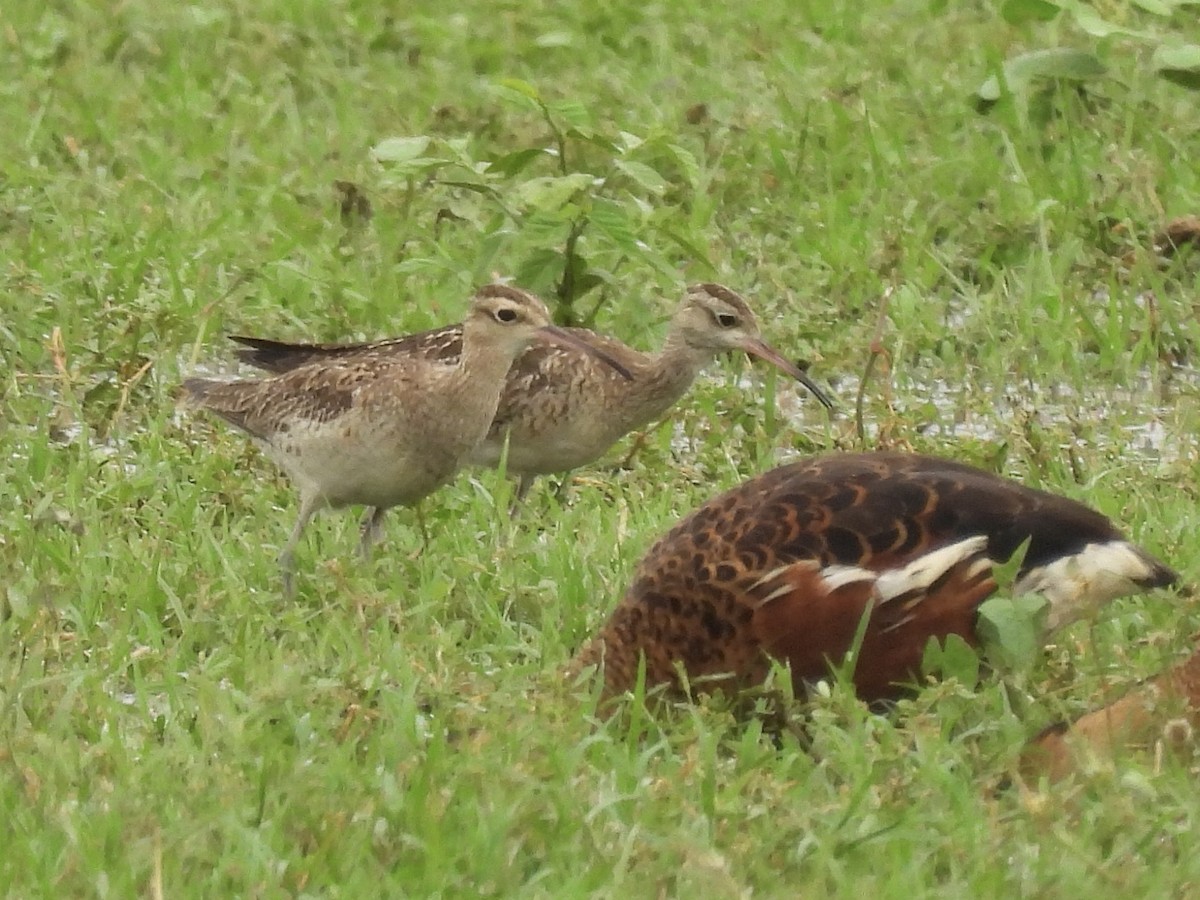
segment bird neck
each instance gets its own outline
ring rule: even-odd
[[[464,332],[461,352],[456,369],[465,377],[502,383],[515,358],[523,351],[524,347],[512,348],[482,341],[468,332]]]
[[[488,423],[495,413],[508,372],[518,351],[514,353],[507,348],[484,344],[471,340],[471,335],[464,335],[462,350],[457,363],[448,374],[448,379],[459,386],[454,403],[458,404],[460,413],[472,409],[487,410]]]
[[[701,371],[713,359],[714,353],[688,343],[683,334],[673,328],[667,335],[659,352],[653,355],[649,375],[651,380],[663,391],[674,395],[673,402],[681,397],[689,388]]]

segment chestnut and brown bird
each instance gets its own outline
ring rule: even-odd
[[[599,633],[579,651],[569,670],[602,667],[605,698],[633,688],[644,656],[646,688],[662,684],[680,687],[680,669],[694,690],[755,686],[768,675],[772,659],[788,665],[798,690],[844,663],[861,625],[864,629],[852,672],[858,695],[869,700],[894,697],[917,678],[928,639],[956,634],[975,645],[978,606],[997,590],[993,564],[1007,561],[1028,540],[1014,591],[1042,594],[1048,602],[1048,626],[1053,629],[1085,616],[1119,595],[1174,583],[1177,574],[1126,539],[1105,516],[1081,504],[954,462],[912,454],[866,453],[808,458],[755,477],[700,506],[661,538],[644,557],[625,596]]]
[[[1121,751],[1156,742],[1194,744],[1196,732],[1200,729],[1200,648],[1184,661],[1144,682],[1116,701],[1087,713],[1070,724],[1059,724],[1046,729],[1029,743],[1022,755],[1020,770],[1027,777],[1047,776],[1052,782],[1079,770],[1081,762],[1102,761]]]
[[[364,505],[373,508],[364,522],[361,550],[368,552],[388,507],[413,504],[451,479],[468,455],[485,436],[494,416],[506,373],[515,358],[539,335],[575,346],[622,373],[623,366],[603,351],[551,325],[548,310],[536,296],[509,286],[489,284],[476,294],[461,328],[463,352],[450,363],[398,348],[386,354],[357,354],[323,357],[270,378],[227,382],[192,377],[183,386],[192,405],[209,410],[249,434],[289,475],[300,491],[300,514],[279,559],[286,593],[292,591],[293,553],[307,522],[322,506]]]
[[[615,339],[584,329],[569,329],[571,334],[619,361],[634,377],[628,380],[573,347],[541,343],[531,346],[511,368],[493,422],[485,440],[470,454],[470,463],[488,466],[498,465],[508,440],[506,469],[521,477],[520,495],[525,493],[535,476],[568,471],[595,461],[620,438],[661,418],[688,390],[701,370],[720,352],[740,350],[769,362],[807,387],[825,407],[832,408],[832,402],[806,374],[762,340],[755,315],[741,295],[722,285],[708,283],[689,286],[671,321],[661,349],[654,354],[635,350]],[[292,344],[242,336],[231,337],[246,347],[237,354],[245,362],[270,371],[282,372],[313,361],[420,353],[433,358],[452,360],[461,352],[461,330],[455,325],[419,334],[363,344]]]

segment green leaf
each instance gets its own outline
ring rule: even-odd
[[[556,119],[573,128],[585,131],[589,130],[592,123],[592,116],[589,107],[578,101],[560,101],[548,106],[549,113]]]
[[[1045,621],[1050,603],[1041,595],[1027,595],[1013,598],[1001,596],[993,597],[981,604],[978,615],[977,631],[988,656],[997,660],[1001,666],[1011,669],[1025,669],[1032,665],[1039,655],[1045,632]]]
[[[997,586],[997,590],[1002,593],[1010,593],[1012,587],[1018,578],[1031,542],[1031,538],[1026,538],[1005,562],[994,562],[992,566],[992,577]]]
[[[530,179],[516,186],[516,199],[518,204],[527,209],[548,210],[558,209],[580,193],[593,187],[596,181],[593,175],[585,173],[573,173],[563,176],[547,176]]]
[[[690,258],[705,265],[710,271],[715,273],[716,269],[706,251],[694,241],[671,229],[664,228],[659,231],[666,236],[688,254]]]
[[[571,127],[565,133],[567,137],[586,143],[599,148],[608,154],[615,154],[619,152],[619,148],[612,139],[602,134],[597,133],[588,128],[581,128]]]
[[[490,85],[490,92],[510,104],[518,108],[544,115],[545,107],[536,89],[528,83],[517,79],[503,79]]]
[[[522,171],[538,157],[550,155],[542,148],[527,148],[500,156],[490,161],[488,165],[488,172],[508,176],[514,176]]]
[[[623,160],[617,159],[615,163],[616,168],[646,190],[657,195],[663,194],[669,186],[669,182],[657,171],[652,167],[646,164],[630,160]]]
[[[1193,90],[1200,90],[1200,73],[1194,71],[1184,70],[1164,69],[1157,72],[1161,77],[1178,85]]]
[[[1053,48],[1020,55],[1005,62],[1005,76],[1012,82],[1024,82],[1036,78],[1058,78],[1082,81],[1101,76],[1106,73],[1106,67],[1093,53],[1069,48]]]
[[[607,237],[616,245],[625,251],[639,251],[640,242],[635,229],[635,223],[624,207],[610,200],[596,200],[588,216],[588,222],[601,234]]]
[[[1101,76],[1106,72],[1106,67],[1093,53],[1069,48],[1053,48],[1026,53],[1008,60],[1003,64],[1004,80],[1011,91],[1021,91],[1035,78],[1058,78],[1081,81]],[[1003,86],[997,76],[990,76],[976,91],[978,98],[989,103],[998,100],[1003,94]]]
[[[1190,44],[1177,44],[1173,45],[1162,45],[1157,48],[1152,58],[1152,65],[1157,71],[1170,70],[1200,72],[1200,45]]]
[[[991,76],[980,85],[976,92],[978,98],[986,103],[992,103],[998,101],[1004,93],[999,79],[995,76]]]
[[[1008,23],[1014,25],[1021,25],[1031,22],[1039,22],[1050,21],[1062,11],[1059,5],[1048,0],[1006,0],[1001,9],[1001,16]]]
[[[1120,35],[1152,40],[1157,40],[1157,35],[1149,31],[1133,29],[1114,24],[1103,18],[1093,10],[1082,5],[1075,5],[1072,9],[1072,15],[1078,27],[1093,37],[1104,38],[1113,35]]]
[[[520,223],[520,243],[526,246],[537,246],[560,251],[573,223],[580,211],[570,203],[559,209],[549,211],[539,210],[529,213]]]
[[[700,166],[694,154],[684,147],[674,144],[668,144],[667,148],[684,174],[685,180],[689,187],[695,187],[700,178]]]
[[[921,670],[924,674],[956,679],[971,688],[978,684],[981,667],[981,660],[975,649],[960,635],[952,633],[948,635],[940,643],[937,637],[930,636],[922,655]]]
[[[515,274],[518,283],[529,286],[536,290],[541,290],[557,281],[563,272],[565,260],[561,252],[544,248],[535,250],[520,263]]]
[[[372,155],[377,161],[395,164],[407,163],[420,157],[426,152],[431,142],[431,137],[421,135],[419,136],[387,138],[376,145],[371,151]]]
[[[498,86],[516,94],[523,96],[540,104],[542,101],[539,93],[535,86],[523,80],[514,78],[502,78],[497,83]]]
[[[1174,4],[1166,2],[1162,0],[1133,0],[1133,4],[1148,12],[1159,15],[1168,17],[1173,14]]]
[[[1152,66],[1160,76],[1181,86],[1194,90],[1200,90],[1200,46],[1193,44],[1171,44],[1158,46],[1152,58]]]

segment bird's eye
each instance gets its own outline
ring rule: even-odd
[[[501,308],[495,312],[495,317],[499,322],[508,323],[514,322],[517,318],[517,312],[511,308]]]
[[[730,328],[734,327],[738,324],[738,320],[736,316],[729,314],[720,314],[716,317],[719,325],[723,328]]]

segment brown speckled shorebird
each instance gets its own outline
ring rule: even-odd
[[[279,559],[286,593],[292,591],[293,553],[308,520],[323,506],[365,505],[373,508],[364,521],[361,550],[368,553],[388,507],[413,504],[452,478],[466,457],[484,437],[493,418],[507,371],[514,360],[539,334],[581,348],[622,372],[624,367],[600,350],[553,326],[544,303],[531,294],[505,285],[487,285],[476,294],[462,328],[463,353],[451,364],[415,353],[360,354],[323,358],[267,379],[246,381],[218,381],[196,378],[183,382],[190,403],[208,410],[248,433],[285,470],[299,489],[301,501],[299,516]]]
[[[520,495],[524,495],[535,476],[568,471],[595,461],[621,437],[660,418],[686,393],[703,367],[722,351],[740,350],[767,361],[806,386],[827,409],[834,404],[806,374],[762,340],[755,316],[743,298],[727,287],[709,283],[690,286],[673,317],[661,350],[656,353],[639,352],[612,338],[584,329],[569,329],[570,333],[619,360],[635,377],[628,381],[572,347],[533,344],[512,366],[489,434],[469,457],[473,464],[493,466],[500,461],[508,433],[507,470],[521,477]],[[233,335],[232,339],[246,346],[238,355],[244,362],[280,373],[315,360],[418,352],[440,359],[454,359],[461,351],[461,332],[455,325],[419,334],[363,344],[293,344]]]
[[[1055,725],[1045,730],[1026,747],[1021,760],[1021,771],[1027,777],[1047,776],[1051,780],[1058,780],[1077,770],[1081,761],[1110,757],[1117,751],[1162,740],[1168,744],[1194,745],[1196,733],[1200,726],[1200,648],[1186,660],[1141,684],[1129,693],[1112,703],[1088,713],[1071,723]]]
[[[928,638],[957,634],[975,645],[978,606],[994,592],[993,560],[1006,561],[1029,539],[1015,591],[1041,593],[1049,602],[1048,627],[1057,629],[1125,593],[1173,584],[1177,574],[1125,539],[1106,517],[1080,504],[953,462],[908,453],[837,454],[796,462],[754,478],[700,506],[660,539],[642,560],[627,593],[599,634],[581,649],[569,669],[576,673],[594,665],[603,668],[605,698],[633,688],[641,655],[645,656],[646,686],[679,685],[677,666],[684,670],[694,690],[751,686],[765,679],[771,658],[789,664],[797,691],[843,662],[866,611],[870,612],[852,676],[860,697],[870,700],[894,697],[916,678]]]

